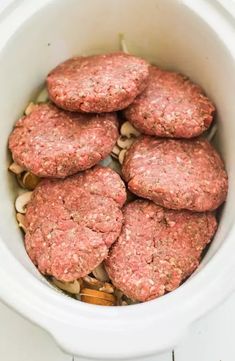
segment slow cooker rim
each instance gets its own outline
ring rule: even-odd
[[[228,235],[226,244],[213,257],[208,264],[188,282],[175,291],[159,299],[143,304],[128,307],[118,308],[120,310],[113,308],[99,307],[99,316],[103,318],[105,314],[109,319],[113,316],[113,321],[120,325],[120,311],[126,318],[131,314],[134,319],[133,326],[135,331],[137,326],[140,314],[141,313],[145,323],[149,322],[152,324],[156,322],[156,318],[150,310],[163,307],[162,303],[165,303],[164,308],[170,305],[171,309],[168,316],[173,313],[174,309],[170,304],[173,296],[175,300],[185,298],[186,294],[192,292],[188,290],[196,289],[203,282],[207,284],[206,292],[197,296],[197,300],[187,300],[187,308],[182,309],[177,318],[182,317],[179,329],[182,331],[191,323],[198,318],[210,308],[224,299],[228,293],[232,290],[232,281],[227,288],[226,294],[221,292],[221,288],[218,286],[223,286],[228,279],[227,275],[231,274],[231,270],[234,266],[232,262],[226,264],[222,273],[215,275],[213,271],[221,261],[229,250],[232,242],[232,236],[235,231],[235,226],[233,226]],[[73,312],[75,306],[77,310],[84,312],[89,312],[89,316],[94,317],[96,307],[81,303],[68,299],[61,295],[51,291],[47,286],[39,282],[35,282],[35,277],[29,273],[18,263],[15,272],[18,276],[22,273],[22,279],[27,280],[29,287],[26,294],[29,297],[21,300],[21,304],[17,306],[16,300],[5,285],[0,291],[1,296],[9,301],[9,304],[20,311],[23,315],[27,315],[31,320],[41,325],[57,338],[55,330],[51,329],[48,322],[44,323],[43,316],[57,323],[61,313],[56,315],[57,308],[53,307],[56,301],[63,307],[65,303],[70,305],[73,318],[75,316]],[[11,262],[17,262],[5,246],[1,245],[1,258],[10,261],[7,272],[0,268],[0,278],[10,281],[8,282],[13,285],[16,290],[25,294],[25,290],[23,284],[19,284],[13,274],[11,279]],[[50,299],[51,303],[47,313],[39,307],[35,309],[35,305],[32,304],[32,300],[37,302],[37,292],[38,290],[45,299]],[[205,1],[200,0],[195,4],[184,2],[186,5],[195,11],[199,17],[206,16],[206,12],[201,11],[199,15],[199,9]],[[210,274],[213,275],[213,281],[209,286],[207,283]],[[200,298],[200,302],[203,307],[199,310],[196,304]],[[150,315],[151,321],[146,316],[145,311],[147,308]],[[216,301],[207,296],[216,294]],[[235,51],[227,46],[234,58]],[[67,312],[62,312],[63,316],[67,317]],[[45,0],[44,4],[50,3],[50,0]],[[29,316],[28,309],[32,310]],[[32,313],[36,311],[37,317]],[[132,357],[137,355],[130,354]],[[91,357],[94,357],[91,351]],[[209,6],[214,7],[210,3]],[[104,357],[108,357],[106,353]]]

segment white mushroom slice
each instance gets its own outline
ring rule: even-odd
[[[24,168],[17,164],[18,163],[13,162],[9,167],[8,169],[12,172],[17,175],[22,174],[20,173],[24,172]]]
[[[92,272],[95,278],[102,282],[106,282],[109,281],[109,277],[104,267],[103,263],[102,263],[94,269],[93,272]]]
[[[124,158],[127,151],[127,149],[125,149],[121,150],[121,152],[119,154],[119,160],[120,164],[123,164]]]
[[[103,286],[100,288],[99,287],[99,291],[100,291],[112,294],[113,292],[114,294],[114,287],[109,283],[105,282]]]
[[[33,109],[35,106],[36,105],[32,102],[31,101],[25,110],[25,112],[24,112],[26,116],[30,114],[33,110]]]
[[[135,140],[132,136],[132,138],[129,138],[125,136],[121,135],[118,139],[117,142],[118,146],[122,149],[129,149],[134,141]]]
[[[111,155],[111,156],[115,158],[116,159],[118,159],[119,154],[121,150],[116,144],[112,150]]]
[[[122,135],[128,138],[137,137],[141,134],[140,133],[137,129],[136,130],[130,122],[127,121],[123,123],[120,130],[121,135]]]
[[[48,101],[49,99],[49,95],[46,87],[44,87],[40,92],[37,97],[36,99],[36,103],[44,103]]]
[[[30,200],[33,192],[25,192],[21,194],[16,198],[15,205],[16,211],[22,214],[26,213],[26,207]]]
[[[123,292],[118,289],[115,289],[114,293],[117,299],[118,306],[119,304],[120,306],[123,300]]]
[[[80,284],[78,280],[76,280],[72,282],[64,282],[60,281],[53,277],[52,281],[54,285],[61,289],[62,290],[72,294],[79,294],[80,292]]]
[[[25,215],[21,214],[22,213],[17,213],[16,216],[17,221],[20,228],[22,228],[25,233],[27,229],[26,224],[26,219]]]
[[[17,181],[20,187],[24,189],[21,191],[26,192],[24,191],[25,187],[22,180],[22,176],[23,172],[22,174],[18,174],[17,177],[16,175]]]
[[[40,181],[40,178],[35,175],[34,174],[30,172],[26,172],[23,177],[22,179],[22,183],[24,187],[25,188],[29,190],[34,190]]]
[[[83,277],[82,279],[89,287],[98,289],[102,287],[103,286],[103,282],[102,282],[95,278],[87,275],[88,276]]]
[[[125,301],[121,301],[121,306],[127,306],[129,304]]]

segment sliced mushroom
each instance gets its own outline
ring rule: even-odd
[[[16,199],[15,203],[15,207],[17,211],[18,212],[22,214],[26,213],[26,207],[30,200],[33,192],[32,192],[28,191],[30,192],[25,192],[19,195]]]
[[[107,306],[114,306],[116,303],[116,299],[114,295],[99,291],[91,289],[85,288],[83,288],[80,293],[82,303],[83,302],[84,302],[92,304]]]
[[[34,174],[30,172],[26,172],[23,176],[22,181],[23,187],[29,190],[34,190],[40,181],[40,178],[35,175]]]
[[[119,154],[121,150],[116,144],[112,150],[111,155],[111,156],[116,159],[118,159]]]
[[[124,295],[123,297],[123,301],[124,301],[129,305],[135,304],[139,303],[139,302]]]
[[[25,187],[23,183],[23,179],[22,178],[25,172],[24,172],[20,174],[19,174],[16,176],[17,180],[18,183],[21,188],[25,189]],[[24,190],[23,192],[25,192]]]
[[[129,304],[125,301],[122,301],[121,304],[121,306],[127,306]]]
[[[76,280],[72,282],[64,282],[60,281],[53,277],[52,282],[54,285],[62,290],[72,294],[79,294],[80,292],[80,284],[78,280]]]
[[[118,289],[115,289],[114,294],[117,300],[117,304],[120,305],[121,305],[121,304],[123,300],[123,292]]]
[[[37,97],[36,99],[36,103],[44,103],[48,101],[49,99],[49,95],[46,87],[44,87],[40,92]]]
[[[104,267],[103,263],[100,264],[100,265],[95,268],[92,272],[95,278],[102,282],[106,282],[109,281],[109,277]]]
[[[105,282],[103,286],[100,288],[99,287],[99,291],[105,292],[110,294],[114,293],[114,288],[112,284],[110,283]]]
[[[118,146],[122,149],[129,149],[134,141],[135,139],[134,137],[130,138],[129,138],[125,136],[121,135],[118,139],[117,142]]]
[[[97,289],[97,290],[103,286],[103,282],[102,282],[95,278],[87,275],[88,276],[83,277],[82,279],[86,287]]]
[[[9,167],[8,169],[15,174],[18,175],[24,172],[24,168],[17,164],[18,163],[13,162]]]
[[[24,112],[26,116],[30,114],[33,110],[33,109],[35,106],[36,105],[32,102],[30,102],[25,110],[25,112]]]
[[[130,122],[127,121],[123,123],[120,130],[121,135],[122,135],[128,138],[137,137],[141,134],[140,133],[137,129],[136,130]]]
[[[20,228],[22,228],[25,233],[27,229],[26,223],[26,219],[25,215],[21,214],[22,213],[17,213],[16,216],[17,221]]]
[[[124,158],[127,151],[127,149],[122,149],[120,153],[119,154],[119,160],[120,164],[123,164]]]

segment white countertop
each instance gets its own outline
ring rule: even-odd
[[[226,302],[194,325],[188,334],[178,347],[174,350],[174,361],[235,361],[235,355],[234,339],[235,331],[235,294],[233,294]],[[0,361],[78,361],[81,359],[72,356],[66,355],[58,348],[52,338],[44,331],[23,318],[4,305],[0,303]],[[150,361],[172,361],[173,357],[171,352],[155,357]]]

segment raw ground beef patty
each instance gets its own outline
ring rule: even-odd
[[[123,218],[121,208],[126,199],[125,185],[117,173],[108,168],[96,167],[83,173],[72,176],[62,180],[53,180],[45,179],[36,187],[31,200],[27,207],[26,215],[27,229],[25,239],[25,244],[27,252],[32,261],[43,274],[53,276],[62,281],[72,281],[88,274],[106,258],[110,247],[120,234]]]
[[[22,117],[16,124],[14,129],[9,139],[9,145],[14,161],[31,172],[41,177],[53,177],[62,178],[93,166],[106,157],[111,151],[118,137],[118,121],[115,113],[104,114],[96,115],[65,112],[50,104],[41,104],[34,107],[32,112],[27,116]]]
[[[143,91],[147,85],[149,64],[144,60],[137,57],[122,53],[114,53],[110,54],[83,57],[76,57],[69,59],[50,72],[47,78],[47,84],[49,95],[52,101],[60,107],[67,110],[85,112],[109,112],[119,110],[124,108],[131,104],[136,96]]]
[[[203,139],[187,140],[157,139],[148,136],[144,136],[137,139],[125,155],[122,171],[125,179],[128,183],[129,189],[138,196],[152,200],[156,203],[170,209],[187,209],[195,211],[206,211],[213,210],[220,206],[226,199],[228,184],[227,174],[225,170],[223,162],[217,152],[208,141]]]
[[[155,66],[151,66],[148,86],[134,101],[124,112],[126,118],[139,130],[145,134],[163,137],[184,138],[191,138],[199,135],[209,127],[212,121],[215,108],[211,101],[205,96],[202,90],[198,85],[194,84],[186,77],[180,74],[163,70]]]
[[[178,211],[165,209],[148,200],[137,200],[127,205],[124,209],[124,223],[121,234],[118,239],[113,245],[105,262],[106,269],[114,285],[118,288],[126,295],[135,300],[144,301],[150,300],[162,295],[167,291],[171,291],[178,287],[182,281],[192,273],[197,267],[199,263],[201,253],[204,248],[211,240],[216,230],[217,225],[215,217],[212,213],[199,213],[188,211]]]

